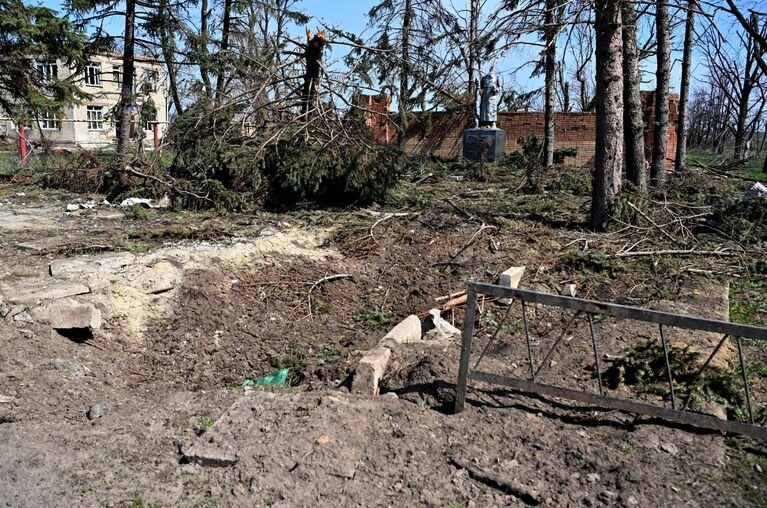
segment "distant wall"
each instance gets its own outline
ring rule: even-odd
[[[405,151],[412,154],[433,155],[440,158],[456,160],[462,158],[462,130],[473,126],[473,119],[471,115],[453,112],[410,113],[410,123],[405,138]],[[596,114],[589,112],[555,113],[555,144],[557,148],[577,148],[577,156],[565,159],[567,165],[592,166],[595,154],[596,124]],[[544,139],[544,112],[517,112],[512,113],[499,113],[498,126],[507,132],[507,155],[520,150],[518,139],[532,135]],[[388,109],[390,102],[386,97],[364,97],[363,102],[368,109],[367,124],[378,141],[389,144],[398,141],[394,115]],[[651,154],[654,118],[654,92],[643,92],[646,153]],[[670,101],[670,117],[667,167],[672,167],[676,151],[676,128],[678,95],[672,94]]]

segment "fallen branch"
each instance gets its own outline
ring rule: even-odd
[[[445,198],[446,202],[463,216],[467,219],[473,221],[478,221],[478,219],[468,212],[456,204],[454,201],[449,198]]]
[[[455,260],[467,249],[475,242],[480,234],[484,231],[490,229],[497,230],[497,227],[493,226],[488,226],[483,223],[481,227],[473,234],[465,245],[454,255],[451,258],[446,264],[446,267],[452,265]]]
[[[354,277],[350,274],[337,274],[335,275],[327,276],[313,283],[311,287],[308,292],[307,299],[308,297],[308,302],[309,316],[313,318],[312,311],[312,292],[318,287],[324,283],[344,279],[349,279]]]
[[[517,497],[525,503],[529,505],[536,506],[540,504],[539,493],[531,490],[517,483],[512,479],[493,473],[481,470],[469,464],[454,458],[449,458],[449,463],[454,466],[467,471],[470,477],[475,480],[506,493]]]
[[[704,251],[691,249],[693,250],[670,250],[648,251],[626,252],[619,252],[613,256],[621,258],[626,257],[643,257],[669,255],[674,256],[737,256],[739,253],[727,251]]]
[[[676,242],[676,239],[666,231],[660,227],[660,226],[637,207],[631,202],[627,201],[628,205],[638,213],[662,234],[672,241],[672,242]]]

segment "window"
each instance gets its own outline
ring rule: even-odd
[[[144,76],[144,81],[146,85],[146,89],[151,92],[157,92],[158,86],[158,75],[156,71],[145,71]]]
[[[122,83],[122,68],[120,67],[114,67],[112,73],[112,79],[115,84],[119,87]]]
[[[55,80],[57,77],[57,73],[58,69],[56,61],[36,61],[36,67],[38,72],[41,78],[44,82],[49,82]]]
[[[104,108],[103,106],[93,106],[89,105],[87,108],[87,124],[88,130],[104,130],[104,116],[103,112]]]
[[[61,127],[61,121],[53,112],[47,111],[40,114],[39,119],[40,126],[41,130],[59,130]]]
[[[89,86],[101,86],[101,64],[97,62],[89,62],[85,70],[85,84]]]

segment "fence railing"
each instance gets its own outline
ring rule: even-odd
[[[518,391],[562,398],[626,412],[647,415],[670,421],[708,429],[737,433],[767,440],[766,422],[756,423],[748,374],[743,352],[743,338],[767,342],[766,328],[647,309],[472,282],[468,286],[468,304],[465,317],[455,407],[456,414],[464,410],[469,380],[505,386]],[[668,327],[711,332],[723,335],[700,368],[694,374],[688,384],[700,379],[729,339],[734,339],[737,346],[737,360],[742,378],[749,423],[722,419],[688,410],[690,396],[681,404],[676,395],[674,375],[669,357],[669,346],[666,332]],[[595,331],[596,316],[624,319],[657,324],[661,346],[665,360],[665,378],[668,383],[670,404],[658,405],[609,395],[604,385],[598,337]],[[477,370],[490,347],[496,339],[508,316],[509,311],[488,340],[472,370],[470,365],[478,304],[478,295],[483,295],[511,299],[511,305],[518,301],[523,325],[530,376],[526,379]],[[594,359],[595,385],[593,392],[541,383],[539,378],[549,365],[572,325],[580,317],[584,317],[588,325],[590,344]],[[574,312],[540,363],[534,362],[530,328],[528,320],[528,304],[564,309]]]

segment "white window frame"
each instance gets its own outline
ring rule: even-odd
[[[58,66],[56,60],[50,61],[46,61],[42,60],[40,61],[36,61],[36,68],[43,82],[50,82],[56,80],[58,76]]]
[[[38,119],[41,130],[46,131],[56,131],[61,129],[61,121],[56,115],[49,111],[44,111],[39,115]]]
[[[84,81],[86,86],[98,87],[102,87],[102,67],[101,63],[97,62],[89,62],[85,69],[85,77]]]
[[[89,131],[104,131],[104,106],[94,105],[88,105],[86,108],[87,127]]]
[[[122,67],[118,66],[114,66],[112,72],[112,79],[115,84],[119,87],[122,85],[122,81],[123,75]]]

